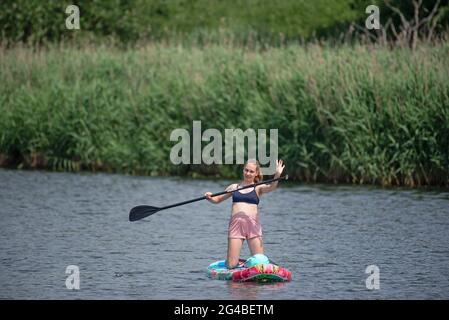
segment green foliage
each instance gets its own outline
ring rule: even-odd
[[[160,45],[151,45],[135,50],[119,50],[113,47],[92,47],[74,48],[61,46],[40,50],[22,47],[0,51],[0,159],[7,159],[11,165],[23,167],[45,167],[57,170],[101,170],[145,174],[208,174],[232,177],[238,170],[233,166],[206,167],[198,166],[174,166],[169,159],[171,147],[176,143],[169,140],[171,131],[177,128],[191,129],[193,120],[202,120],[202,129],[216,128],[224,132],[224,128],[277,128],[279,132],[279,156],[286,161],[289,175],[299,180],[397,185],[449,185],[449,60],[447,42],[434,45],[421,45],[412,55],[409,49],[392,49],[357,45],[334,48],[311,45],[304,47],[294,45],[258,52],[236,47],[213,45],[204,48]]]
[[[196,45],[206,43],[232,43],[254,46],[256,41],[261,46],[286,44],[293,41],[314,39],[324,37],[337,37],[346,32],[351,23],[357,23],[363,27],[366,17],[365,8],[370,4],[378,4],[381,8],[381,21],[385,23],[392,16],[398,30],[401,23],[399,16],[386,7],[381,0],[278,0],[236,0],[232,1],[214,0],[80,0],[73,1],[37,0],[1,0],[0,5],[0,35],[3,40],[11,43],[22,42],[41,44],[70,40],[76,42],[87,42],[109,40],[125,45],[134,44],[138,41],[156,41],[184,43]],[[80,30],[66,30],[65,19],[69,16],[65,12],[66,6],[76,4],[80,10]],[[448,0],[442,0],[441,5],[441,18],[436,31],[442,32],[449,24]],[[403,11],[407,18],[413,17],[413,7],[410,1],[392,0],[391,2]],[[422,14],[431,10],[436,0],[424,0]]]

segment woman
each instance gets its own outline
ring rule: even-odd
[[[277,187],[278,181],[268,184],[259,185],[254,188],[250,188],[214,197],[211,197],[212,193],[210,192],[205,193],[207,200],[213,203],[219,203],[231,197],[232,196],[233,201],[228,231],[228,247],[226,265],[229,268],[233,268],[238,265],[240,253],[244,240],[247,240],[251,255],[263,254],[262,231],[261,225],[259,220],[258,209],[259,199],[262,194],[272,191]],[[231,191],[244,186],[253,184],[261,181],[262,177],[259,164],[257,160],[249,160],[244,164],[243,175],[243,181],[239,184],[232,184],[224,190]],[[279,178],[285,166],[282,160],[277,160],[274,178]]]

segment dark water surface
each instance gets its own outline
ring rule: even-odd
[[[227,243],[226,239],[231,200],[215,205],[202,201],[163,211],[138,222],[128,222],[128,211],[137,204],[162,206],[202,196],[205,191],[219,192],[230,182],[139,177],[105,174],[79,174],[0,170],[0,298],[27,299],[449,299],[449,192],[362,187],[283,185],[275,191],[261,198],[260,209],[266,255],[292,272],[293,282],[264,285],[234,283],[209,279],[204,272],[209,264],[225,257]],[[74,264],[80,269],[80,290],[69,290],[66,286],[66,267]],[[367,290],[365,268],[374,264],[380,269],[380,289]],[[242,256],[246,258],[249,253],[245,243]]]

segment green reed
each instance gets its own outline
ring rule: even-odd
[[[300,181],[394,185],[449,185],[449,46],[446,42],[432,45],[422,44],[414,54],[408,49],[360,45],[331,48],[325,45],[289,46],[256,51],[225,44],[194,46],[151,44],[135,49],[120,50],[112,46],[56,46],[44,49],[20,47],[10,49],[0,48],[0,163],[4,166],[43,168],[72,171],[96,170],[154,175],[212,175],[235,177],[239,170],[236,166],[172,165],[169,157],[171,148],[175,143],[168,139],[174,128],[191,128],[193,120],[201,120],[203,129],[216,128],[224,132],[224,128],[277,128],[279,132],[279,156],[286,161],[288,174]]]

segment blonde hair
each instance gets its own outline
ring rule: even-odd
[[[257,174],[255,178],[254,177],[254,182],[257,183],[263,180],[263,175],[262,175],[260,170],[260,166],[259,162],[255,159],[248,159],[245,164],[244,167],[245,168],[248,163],[255,164],[256,166]]]

